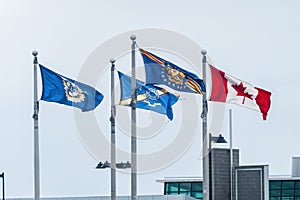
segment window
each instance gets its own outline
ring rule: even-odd
[[[269,184],[269,188],[270,188],[269,192],[270,196],[270,200],[297,200],[295,199],[300,200],[300,181],[298,180],[281,180],[277,181],[270,181]],[[298,188],[299,186],[299,190],[294,188]]]
[[[191,189],[191,183],[189,182],[184,182],[180,183],[180,193],[184,192],[188,192],[189,191],[190,193]]]
[[[165,187],[166,189],[165,193],[168,194],[178,194],[179,192],[179,183],[177,182],[172,182],[168,183],[165,183]]]
[[[270,197],[270,200],[281,200],[281,198],[279,197]]]
[[[174,194],[184,194],[198,199],[201,200],[203,199],[203,195],[202,182],[166,182],[165,185],[165,194],[169,195]]]
[[[278,189],[274,190],[270,190],[270,197],[280,197],[281,195],[281,190],[276,190]]]
[[[271,190],[274,189],[281,189],[281,181],[270,181],[269,184],[269,186]]]
[[[192,191],[198,191],[196,192],[200,191],[204,191],[203,190],[202,182],[192,182]]]
[[[180,194],[184,194],[190,196],[191,196],[191,183],[189,182],[183,182],[179,184],[180,186],[179,185],[180,189],[179,192]]]
[[[295,181],[295,188],[296,188],[300,189],[300,181],[298,180],[299,181]]]
[[[295,189],[295,195],[296,197],[300,197],[300,189]]]
[[[282,197],[294,197],[294,190],[282,190]]]
[[[282,181],[282,189],[294,189],[295,182],[293,181]]]
[[[191,196],[198,199],[203,199],[203,193],[201,192],[192,192],[192,195]]]
[[[294,200],[294,197],[282,197],[281,200]]]

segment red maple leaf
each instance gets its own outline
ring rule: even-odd
[[[242,96],[244,97],[243,100],[242,104],[244,104],[245,100],[245,98],[249,98],[249,99],[253,100],[253,99],[252,95],[247,92],[245,92],[245,91],[247,87],[244,87],[242,82],[238,85],[233,84],[231,85],[237,92],[236,96],[237,95],[238,96]]]

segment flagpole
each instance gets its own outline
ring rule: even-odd
[[[4,173],[3,171],[0,175],[1,178],[2,176],[2,199],[5,200],[5,179],[4,181],[5,178]]]
[[[232,136],[232,111],[233,110],[229,109],[229,124],[230,140],[230,200],[234,199],[233,198],[233,153]]]
[[[131,200],[137,200],[137,145],[136,136],[137,138],[136,127],[136,80],[135,59],[135,55],[136,37],[134,34],[129,37],[132,41],[131,51],[132,59],[132,72],[131,70],[132,77],[131,81],[132,91],[131,112],[131,164],[132,162],[131,171]]]
[[[115,59],[111,58],[110,60],[111,64],[111,115],[110,119],[111,125],[111,200],[116,200],[116,154],[115,135],[115,124],[116,108],[115,104],[114,85],[114,81]]]
[[[208,200],[210,195],[209,196],[211,189],[210,191],[209,184],[209,169],[208,156],[207,137],[207,114],[208,110],[207,105],[207,96],[205,92],[203,95],[203,100],[202,105],[203,103],[202,113],[201,115],[203,127],[202,136],[202,147],[203,167],[203,200]],[[203,56],[202,63],[203,81],[206,82],[206,56],[207,52],[204,48],[201,52],[201,53]]]
[[[39,159],[39,126],[38,120],[39,108],[39,104],[37,94],[37,74],[38,62],[37,57],[38,53],[37,51],[33,51],[32,54],[34,57],[33,63],[34,65],[34,112],[33,116],[34,122],[34,184],[35,200],[40,200],[40,178]]]

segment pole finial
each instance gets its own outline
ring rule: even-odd
[[[115,59],[113,58],[111,58],[110,61],[112,64],[115,63]]]
[[[34,50],[32,51],[32,55],[36,57],[38,55],[38,51]]]
[[[206,49],[202,49],[201,52],[201,54],[205,56],[207,54],[207,50]]]
[[[136,41],[136,35],[134,34],[133,33],[130,37],[130,39],[134,41],[135,39]]]

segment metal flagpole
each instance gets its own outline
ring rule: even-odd
[[[132,50],[131,55],[132,53],[132,73],[131,71],[132,77],[131,81],[132,91],[131,112],[131,164],[132,162],[131,169],[131,200],[137,200],[137,145],[136,136],[137,138],[136,127],[136,79],[135,60],[135,56],[136,36],[131,34],[130,38],[132,41],[132,47],[131,45]]]
[[[37,97],[37,74],[38,62],[37,57],[38,53],[37,51],[33,51],[32,54],[34,57],[33,63],[34,65],[34,112],[33,116],[34,122],[34,186],[35,196],[35,200],[40,200],[40,178],[39,159],[39,134],[38,119],[39,107],[39,103]]]
[[[116,108],[115,104],[114,85],[114,81],[115,59],[111,58],[113,59],[110,59],[111,65],[111,115],[110,119],[111,125],[111,200],[116,200],[116,154],[115,135],[115,124]]]
[[[2,177],[2,191],[3,189],[2,194],[3,200],[5,200],[5,188],[4,184],[5,184],[4,176],[4,172],[3,171],[1,175],[0,173],[0,177]]]
[[[229,124],[230,140],[230,199],[232,200],[233,198],[233,155],[232,138],[232,111],[233,110],[229,109]]]
[[[209,184],[209,190],[210,188],[209,192],[210,190],[209,196],[209,200],[212,200],[212,149],[211,145],[212,139],[212,135],[213,134],[209,133],[209,142],[208,147],[209,145],[208,151],[209,149],[208,153],[209,159],[209,182],[208,180]]]
[[[203,95],[203,100],[202,105],[203,103],[203,108],[201,116],[203,124],[202,138],[203,138],[202,143],[202,147],[203,167],[203,200],[208,200],[209,198],[210,191],[209,184],[209,166],[208,157],[207,138],[207,114],[208,110],[207,103],[207,96],[205,92]],[[206,82],[206,57],[207,51],[203,49],[201,52],[201,53],[203,56],[202,62],[203,68],[202,67],[203,77],[203,81]]]

